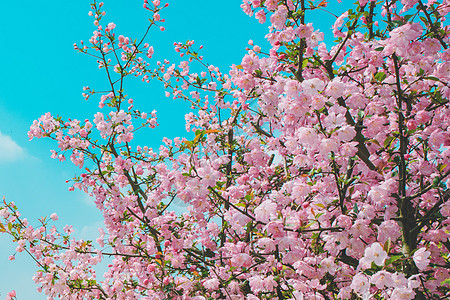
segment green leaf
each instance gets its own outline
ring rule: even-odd
[[[363,110],[359,110],[358,113],[358,115],[359,119],[363,119],[365,115],[365,114]]]
[[[378,82],[382,82],[386,77],[386,74],[383,72],[377,72],[374,77]]]
[[[386,242],[385,241],[383,249],[388,253],[389,253],[391,245],[391,240],[389,237]]]
[[[396,139],[397,138],[393,136],[389,136],[385,139],[384,143],[384,147],[387,148],[389,148],[392,143],[392,141]]]
[[[302,68],[306,68],[308,63],[308,60],[306,59],[305,58],[302,62]]]
[[[394,255],[390,257],[390,258],[385,261],[385,265],[387,266],[400,259],[403,258],[403,255],[399,254],[401,255]]]
[[[448,284],[450,285],[450,278],[448,278],[444,280],[441,282],[441,285]]]
[[[427,76],[429,77],[424,77],[424,79],[436,81],[440,81],[440,79],[432,76]]]
[[[315,205],[323,209],[325,208],[324,204],[320,203],[318,203]]]
[[[411,14],[409,15],[405,15],[404,18],[405,22],[406,22],[414,16],[415,15]]]
[[[435,177],[433,180],[433,185],[431,186],[436,187],[439,185],[440,181],[441,181],[439,177]]]

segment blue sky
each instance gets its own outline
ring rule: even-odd
[[[46,112],[60,115],[64,118],[91,119],[98,110],[98,101],[94,99],[85,102],[81,95],[83,86],[87,85],[98,90],[105,86],[103,73],[98,69],[94,60],[73,50],[73,42],[88,41],[95,28],[89,15],[89,0],[66,1],[49,0],[45,1],[0,1],[0,24],[1,32],[0,53],[2,60],[0,99],[0,196],[5,196],[7,201],[15,201],[23,215],[33,224],[40,217],[56,212],[60,218],[57,224],[61,229],[65,224],[73,224],[78,237],[95,239],[102,220],[101,216],[87,195],[79,191],[69,192],[65,180],[72,178],[79,171],[68,162],[62,163],[50,158],[50,150],[58,147],[53,141],[44,139],[28,141],[27,132],[32,122]],[[239,65],[249,39],[253,39],[257,45],[265,46],[264,36],[267,32],[268,22],[262,25],[242,12],[239,6],[240,0],[221,1],[193,0],[189,1],[173,1],[167,9],[161,13],[166,20],[166,32],[152,31],[147,41],[154,46],[157,56],[177,60],[177,55],[173,50],[173,42],[182,42],[191,39],[204,46],[203,54],[205,61],[220,67],[224,73],[234,63]],[[126,86],[127,93],[134,98],[136,107],[149,111],[157,109],[160,127],[149,132],[146,145],[157,147],[164,136],[172,137],[185,135],[184,117],[189,105],[165,98],[162,86],[157,83],[150,85],[131,80]],[[45,296],[36,292],[36,287],[31,279],[36,268],[31,258],[22,253],[17,254],[14,262],[8,261],[8,256],[14,253],[15,247],[6,236],[0,235],[0,298],[4,298],[8,291],[15,289],[19,299],[45,299]],[[115,33],[138,38],[146,28],[148,12],[142,8],[142,0],[106,0],[104,8],[107,12],[105,21],[116,23]],[[322,30],[328,30],[335,18],[323,12],[317,15],[320,21]],[[345,8],[333,2],[333,12],[338,15]],[[331,38],[330,33],[326,32],[326,37]]]

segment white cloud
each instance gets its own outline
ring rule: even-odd
[[[75,232],[73,235],[75,238],[79,239],[95,241],[99,236],[100,234],[98,228],[103,227],[105,232],[107,232],[104,225],[103,221],[100,220],[90,225],[86,225],[81,228],[81,230]]]
[[[0,131],[0,163],[3,162],[12,162],[17,160],[23,157],[25,152],[23,148],[18,145],[10,136],[3,134]]]
[[[95,198],[94,196],[90,196],[90,195],[84,192],[80,191],[78,192],[81,193],[80,198],[79,198],[82,203],[92,208],[96,209]]]

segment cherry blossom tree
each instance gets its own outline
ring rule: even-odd
[[[113,23],[103,24],[103,3],[94,2],[91,7],[96,29],[88,44],[76,44],[75,49],[96,58],[99,67],[105,71],[109,84],[106,93],[85,87],[84,98],[98,98],[100,109],[91,120],[63,119],[47,113],[34,122],[29,131],[29,138],[52,138],[59,146],[51,155],[60,160],[68,158],[83,170],[72,186],[94,196],[97,208],[103,213],[105,227],[95,242],[71,238],[72,228],[68,225],[61,231],[54,225],[57,215],[41,219],[39,226],[32,226],[21,217],[14,203],[5,202],[0,211],[3,220],[0,230],[14,237],[18,252],[28,252],[40,267],[33,280],[50,299],[337,299],[448,299],[450,295],[449,279],[450,223],[449,179],[450,71],[449,27],[445,24],[450,8],[449,0],[388,0],[376,1],[358,0],[349,11],[337,17],[332,29],[335,40],[331,46],[323,42],[324,34],[306,19],[318,10],[327,10],[327,1],[281,0],[244,0],[241,6],[245,13],[270,26],[266,37],[270,44],[269,50],[252,44],[240,63],[224,71],[204,61],[199,47],[192,41],[174,44],[181,60],[155,62],[152,58],[154,50],[144,37],[137,39],[119,34]],[[135,144],[134,133],[157,126],[156,114],[143,112],[125,92],[124,78],[129,77],[163,81],[167,96],[189,102],[193,110],[186,118],[186,130],[195,134],[190,139],[179,137],[165,138],[159,150]],[[161,28],[165,3],[144,0],[144,7],[152,16],[146,32]],[[93,269],[106,257],[112,257],[112,262],[102,278]],[[188,206],[184,213],[173,212],[173,201],[184,201]]]

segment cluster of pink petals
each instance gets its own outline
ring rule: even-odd
[[[232,66],[228,73],[205,63],[195,42],[175,43],[174,48],[180,55],[180,62],[153,61],[154,47],[122,35],[117,36],[114,22],[102,27],[103,3],[92,5],[96,29],[88,47],[82,43],[76,47],[80,52],[101,54],[97,65],[115,78],[107,92],[99,95],[99,110],[91,120],[62,119],[47,113],[33,123],[29,132],[30,139],[48,137],[56,141],[59,149],[52,151],[52,157],[63,161],[67,155],[73,163],[86,171],[74,180],[71,189],[78,188],[93,196],[105,222],[96,241],[74,240],[70,225],[60,231],[49,223],[59,220],[55,213],[35,228],[21,217],[13,203],[5,203],[0,212],[3,219],[0,230],[15,237],[18,252],[28,251],[41,267],[33,279],[49,298],[144,299],[349,299],[359,297],[366,299],[411,299],[424,293],[442,298],[448,296],[450,208],[448,187],[450,146],[450,71],[449,28],[402,18],[395,7],[361,0],[356,11],[379,9],[381,18],[388,15],[392,28],[373,33],[378,28],[374,21],[350,11],[339,16],[332,28],[337,42],[331,49],[323,42],[324,34],[302,19],[297,1],[244,0],[241,8],[260,22],[271,22],[267,38],[271,48],[266,51],[252,42],[240,64]],[[135,131],[158,126],[155,112],[141,112],[119,86],[126,76],[140,77],[145,83],[153,79],[163,81],[168,97],[189,101],[194,111],[185,116],[187,131],[192,132],[191,138],[164,138],[159,149],[136,145]],[[149,27],[161,27],[160,10],[167,6],[158,1],[144,1],[144,7],[152,13]],[[94,267],[105,261],[106,256],[111,261],[102,277],[97,275]],[[402,13],[410,12],[418,1],[401,1]],[[86,86],[83,97],[96,97],[98,93]],[[416,12],[426,20],[428,8],[418,8]],[[443,16],[449,12],[443,5],[434,7]],[[186,209],[176,213],[173,207],[178,204]],[[326,6],[322,0],[315,9]]]

